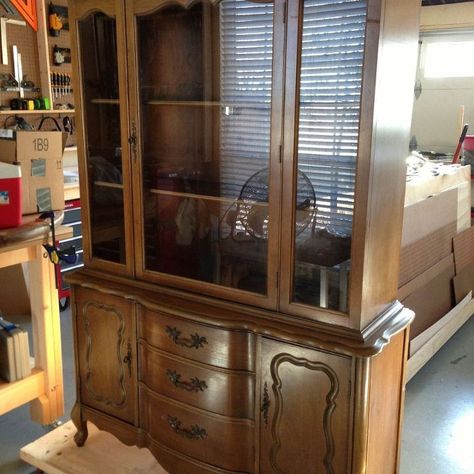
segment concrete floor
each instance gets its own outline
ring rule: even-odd
[[[407,385],[404,430],[403,435],[400,474],[474,474],[474,316],[461,329]],[[32,422],[29,418],[28,406],[24,406],[0,417],[0,474],[30,474],[35,470],[18,459],[18,452],[21,447],[43,435],[45,431],[43,427]],[[63,421],[67,420],[75,398],[74,383],[74,371],[72,353],[72,334],[69,310],[61,313],[61,321],[64,359],[65,414]]]
[[[401,474],[474,474],[474,317],[472,317],[407,385],[404,424],[401,454]]]

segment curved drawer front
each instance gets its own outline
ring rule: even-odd
[[[164,351],[207,364],[231,369],[253,371],[254,367],[255,339],[253,334],[240,331],[232,331],[204,325],[164,314],[141,307],[139,322],[139,335],[150,344]]]
[[[167,473],[172,474],[243,474],[236,471],[231,471],[207,464],[179,453],[160,444],[155,441],[148,436],[146,442],[146,446],[156,458]]]
[[[252,473],[254,469],[254,423],[249,421],[233,419],[207,413],[153,393],[142,385],[140,389],[141,402],[140,406],[142,427],[153,439],[167,447],[209,464],[233,471]]]
[[[192,363],[154,349],[142,342],[140,346],[140,378],[148,387],[161,394],[190,405],[223,415],[239,418],[254,419],[254,378],[253,374],[242,372],[233,372]]]

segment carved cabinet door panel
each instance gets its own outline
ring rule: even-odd
[[[89,289],[75,288],[75,310],[77,338],[77,348],[79,367],[80,399],[82,403],[131,423],[136,423],[136,402],[137,398],[136,373],[136,343],[135,304],[121,298],[103,294]]]
[[[349,471],[349,445],[351,429],[351,403],[350,383],[352,368],[352,362],[350,358],[264,339],[262,345],[262,370],[263,378],[261,386],[261,444],[260,463],[261,473],[296,474],[345,474]]]

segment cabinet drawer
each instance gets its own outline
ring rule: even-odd
[[[248,473],[252,473],[254,469],[254,422],[243,420],[235,420],[217,415],[213,415],[153,393],[141,383],[140,390],[140,406],[142,427],[154,440],[170,448],[201,461],[225,469]]]
[[[73,232],[73,237],[78,237],[82,235],[81,226],[81,222],[79,221],[74,221],[76,222],[71,222],[67,224],[63,224],[67,227],[71,227]]]
[[[190,359],[208,364],[231,369],[253,371],[255,346],[253,334],[240,331],[232,331],[208,326],[177,318],[143,308],[139,320],[139,335],[150,344],[162,350]]]
[[[188,362],[171,355],[165,354],[152,348],[145,343],[140,343],[140,366],[139,373],[140,381],[144,382],[148,387],[161,394],[190,405],[224,415],[240,418],[254,419],[253,411],[254,397],[254,374],[243,372],[231,372]]]
[[[74,246],[76,250],[79,250],[83,248],[82,236],[78,236],[80,237],[74,237],[60,241],[59,242],[59,246],[60,250],[63,250],[70,247]]]
[[[63,225],[64,225],[75,222],[80,222],[81,220],[81,208],[72,208],[70,209],[65,209],[64,212]]]

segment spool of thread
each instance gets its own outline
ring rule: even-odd
[[[20,110],[21,106],[21,101],[18,99],[12,99],[10,102],[10,108],[13,110]]]
[[[39,99],[34,99],[34,106],[35,110],[40,110],[41,108],[41,100]]]
[[[50,108],[50,102],[49,98],[45,97],[43,98],[42,99],[43,103],[43,107],[41,107],[45,110],[49,110]]]
[[[29,99],[31,100],[27,100],[27,110],[33,110],[35,109],[34,100]]]

